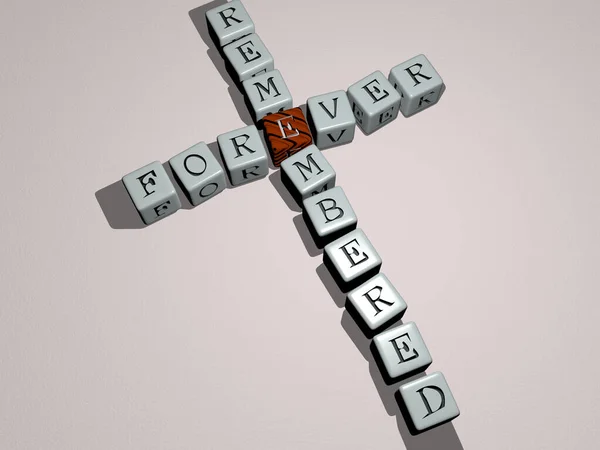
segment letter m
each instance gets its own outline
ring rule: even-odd
[[[261,101],[262,102],[266,101],[264,96],[263,95],[263,91],[267,96],[271,96],[271,87],[276,94],[271,97],[276,97],[280,95],[282,95],[281,94],[277,88],[273,81],[273,77],[269,77],[267,81],[267,87],[264,86],[259,82],[254,83],[254,86],[256,86],[260,95]]]
[[[305,182],[307,182],[309,178],[306,174],[305,171],[313,175],[313,171],[312,166],[314,165],[318,171],[317,173],[314,173],[314,175],[318,175],[324,171],[319,166],[313,159],[312,152],[307,157],[307,166],[301,162],[296,162],[292,164],[299,170],[299,171],[303,177]]]

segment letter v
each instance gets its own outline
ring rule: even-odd
[[[334,106],[334,110],[333,114],[324,106],[323,102],[320,102],[318,103],[329,116],[332,120],[333,119],[337,116],[337,103],[338,97],[337,97],[333,99]]]
[[[337,142],[339,141],[346,130],[347,129],[343,129],[340,133],[337,139],[334,138],[331,133],[328,133],[327,135],[331,140],[333,142]]]

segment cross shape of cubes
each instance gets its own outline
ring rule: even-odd
[[[255,182],[269,174],[269,157],[275,168],[280,168],[282,181],[302,210],[302,215],[317,246],[323,250],[323,263],[342,292],[347,292],[346,308],[367,337],[372,340],[371,348],[386,383],[397,382],[424,371],[434,361],[414,321],[397,325],[407,309],[407,304],[388,278],[381,272],[382,258],[363,230],[358,227],[358,217],[341,187],[336,185],[336,174],[322,150],[353,142],[357,126],[367,136],[393,123],[400,114],[409,117],[437,104],[445,90],[444,82],[427,58],[421,54],[391,68],[388,77],[376,70],[345,89],[321,94],[306,99],[306,113],[294,104],[291,93],[269,50],[256,32],[254,23],[240,0],[234,0],[207,11],[206,16],[209,33],[250,105],[255,124],[217,135],[220,161],[204,142],[200,142],[169,159],[174,182],[158,160],[123,176],[123,183],[144,223],[151,224],[176,212],[182,207],[174,183],[178,184],[192,205],[196,206],[216,196],[226,188],[226,177],[233,186]],[[437,372],[402,385],[398,391],[400,407],[411,433],[417,434],[452,420],[460,413],[443,374]]]

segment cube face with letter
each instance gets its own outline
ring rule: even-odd
[[[352,291],[347,295],[347,309],[359,324],[361,328],[369,338],[393,322],[400,319],[405,313],[407,306],[404,300],[389,280],[382,272],[381,272]]]
[[[393,86],[401,94],[401,98],[400,110],[405,117],[409,117],[437,103],[441,97],[445,89],[444,82],[427,58],[423,55],[419,55],[407,61],[392,68],[389,75],[389,79]]]
[[[225,174],[224,170],[210,150],[204,142],[200,142],[170,159],[169,163],[175,177],[189,201],[194,207],[215,196],[224,190],[226,186]]]
[[[308,118],[312,128],[314,140],[318,148],[322,150],[352,142],[354,138],[356,125],[356,120],[352,111],[347,95],[345,91],[340,90],[312,97],[307,100],[307,104]]]
[[[268,157],[266,149],[256,126],[251,125],[218,136],[217,140],[226,171],[232,185],[236,186],[248,183],[265,177],[268,173]]]
[[[156,161],[122,177],[122,181],[140,216],[145,224],[149,225],[175,212],[181,208],[181,203],[174,186],[164,168],[160,162]]]
[[[223,48],[223,54],[235,72],[239,81],[244,81],[262,73],[274,70],[274,59],[258,35],[253,33],[229,44]]]
[[[206,17],[210,32],[213,38],[220,48],[255,31],[255,26],[244,6],[239,0],[233,0],[210,10],[206,12]]]
[[[347,93],[357,124],[366,135],[371,134],[396,119],[398,115],[401,97],[388,80],[380,71],[376,71],[359,81],[348,88]]]
[[[436,372],[400,386],[398,391],[400,408],[411,434],[415,435],[448,422],[459,416],[460,412],[453,395],[442,372]]]
[[[381,370],[384,380],[389,384],[395,381],[404,379],[423,371],[427,369],[432,362],[431,356],[415,323],[410,322],[405,324],[392,328],[374,337],[373,341],[374,353]]]
[[[323,254],[323,262],[342,292],[347,292],[361,284],[378,273],[382,264],[381,258],[364,233],[361,229],[356,229],[325,246]]]
[[[262,120],[268,146],[275,167],[279,167],[283,161],[287,158],[312,144],[312,136],[305,116],[300,108],[294,108],[267,115]]]
[[[260,121],[266,115],[292,108],[293,104],[292,96],[279,71],[275,69],[243,81],[242,85],[247,98],[252,108],[252,113],[256,122]]]
[[[282,182],[296,202],[301,206],[303,200],[311,196],[327,190],[335,186],[336,173],[318,148],[313,144],[284,160],[281,165],[281,176]]]
[[[309,197],[303,200],[303,204],[302,213],[308,229],[317,247],[322,248],[327,244],[353,230],[357,227],[357,217],[346,196],[342,188],[338,186],[328,189],[323,192]]]

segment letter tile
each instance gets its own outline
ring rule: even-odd
[[[382,260],[362,230],[357,228],[338,239],[325,246],[323,254],[323,262],[342,292],[347,292],[361,284],[378,273],[382,264]]]
[[[281,164],[281,180],[297,203],[301,206],[303,200],[311,196],[327,190],[335,186],[336,173],[318,148],[313,144],[284,160]]]
[[[214,41],[222,48],[226,45],[249,34],[254,33],[255,27],[253,22],[242,3],[238,0],[233,0],[210,10],[206,12],[206,17],[210,33]]]
[[[409,321],[408,323],[392,328],[375,336],[373,340],[374,354],[381,369],[384,380],[389,384],[392,382],[407,378],[425,370],[432,362],[431,356],[415,323]]]
[[[370,134],[397,119],[401,97],[388,80],[380,71],[376,71],[359,81],[348,88],[347,93],[357,124],[366,135]]]
[[[357,228],[357,217],[346,196],[342,188],[337,186],[307,198],[303,202],[303,209],[302,214],[308,229],[317,247],[322,248],[327,244]]]
[[[196,206],[213,197],[223,191],[226,187],[225,172],[221,165],[204,142],[200,142],[170,159],[169,162],[175,178],[184,193],[192,205]]]
[[[122,181],[140,216],[145,224],[149,225],[175,212],[181,208],[181,202],[177,194],[174,186],[161,163],[158,160],[122,177]]]
[[[403,415],[410,433],[415,435],[448,422],[459,416],[460,412],[453,395],[442,372],[436,372],[400,386],[398,392],[400,409]]]
[[[228,45],[223,48],[223,53],[226,59],[237,75],[239,81],[244,81],[262,73],[274,70],[274,59],[260,38],[257,34],[251,34]]]
[[[242,84],[245,94],[252,108],[252,113],[256,122],[260,121],[266,115],[292,108],[293,104],[292,96],[279,71],[276,69],[243,81]]]
[[[354,138],[356,125],[356,120],[352,111],[351,106],[345,91],[341,90],[312,97],[307,100],[307,105],[308,117],[313,133],[313,137],[318,148],[322,150],[352,142]]]
[[[367,337],[371,337],[376,333],[380,331],[391,323],[401,318],[407,309],[407,305],[396,289],[389,280],[383,273],[380,273],[352,291],[347,295],[347,303],[346,307],[353,317],[360,322],[361,329],[366,332]]]
[[[306,119],[301,109],[297,107],[280,112],[267,115],[262,120],[268,146],[275,167],[279,167],[285,159],[312,144],[312,136]]]
[[[401,96],[400,110],[405,117],[409,117],[437,103],[445,90],[444,82],[426,57],[422,54],[392,68],[389,75],[389,80]]]
[[[268,173],[268,158],[266,149],[256,126],[251,125],[218,136],[217,140],[222,158],[225,165],[225,169],[232,185],[236,186],[248,183],[265,177]]]

